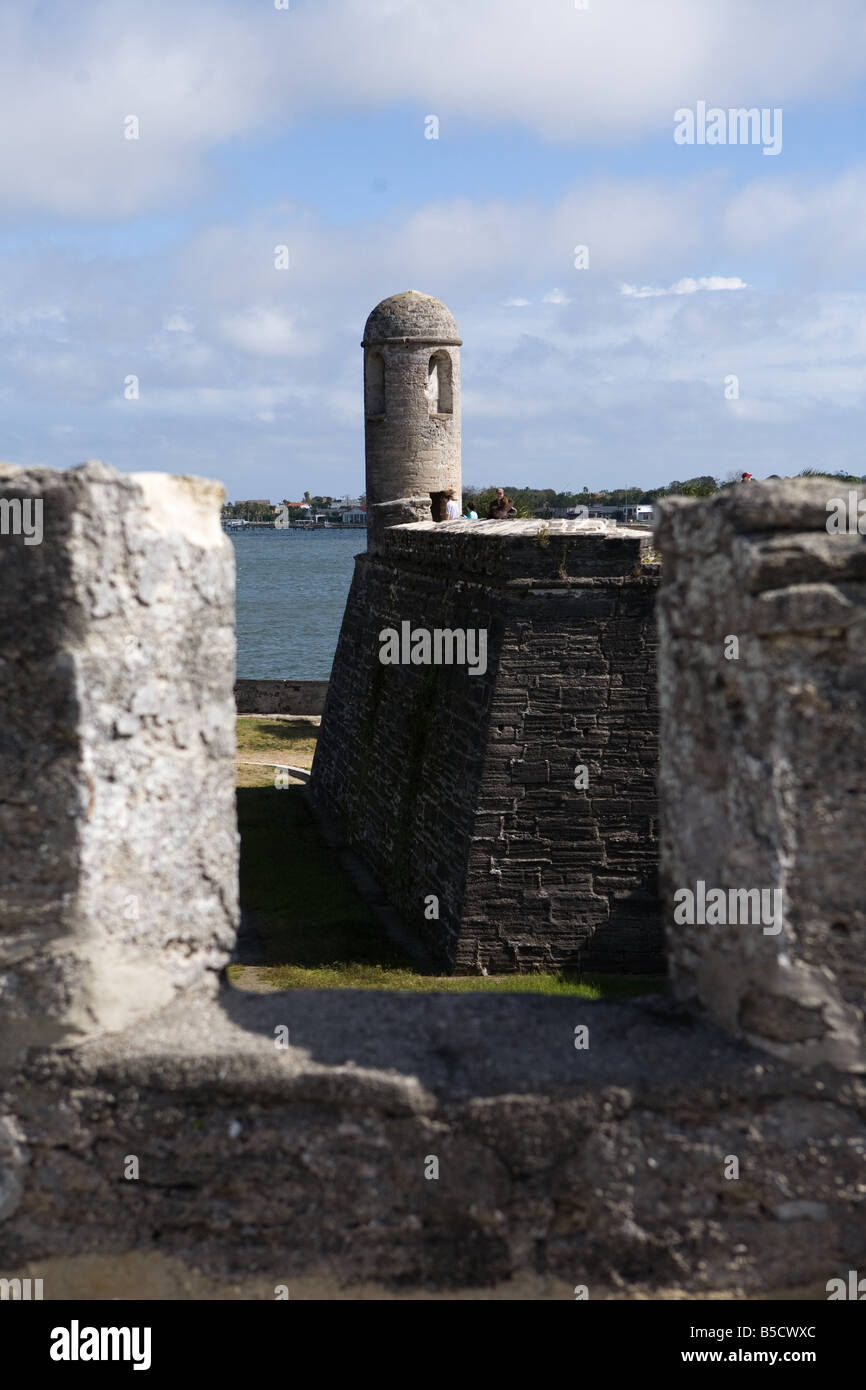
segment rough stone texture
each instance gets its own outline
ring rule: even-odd
[[[827,533],[828,501],[850,489],[829,479],[749,483],[704,502],[673,498],[661,503],[657,536],[665,567],[659,607],[663,823],[662,858],[669,952],[676,991],[682,999],[699,999],[719,1021],[777,1055],[811,1065],[824,1062],[858,1071],[865,1069],[866,915],[863,862],[866,829],[866,536]],[[698,880],[723,889],[780,889],[785,919],[779,935],[765,934],[758,925],[674,925],[674,890],[694,887]],[[724,659],[725,637],[739,638],[739,659]]]
[[[378,550],[386,528],[398,525],[432,521],[432,499],[429,494],[422,497],[403,497],[380,503],[368,508],[368,552],[373,553]]]
[[[608,522],[490,522],[402,525],[383,532],[379,554],[358,557],[331,678],[311,779],[311,798],[373,872],[411,932],[422,941],[440,968],[460,973],[513,971],[563,967],[637,972],[663,969],[660,919],[655,894],[656,841],[655,768],[657,754],[653,603],[658,578],[647,533],[623,530]],[[471,676],[466,666],[382,665],[379,632],[406,622],[413,627],[487,630],[487,673]],[[575,790],[576,766],[588,769],[588,789]],[[427,895],[438,897],[438,921],[424,914]]]
[[[830,1067],[856,1065],[862,994],[862,699],[862,540],[821,534],[824,500],[815,487],[738,491],[713,503],[667,504],[660,527],[669,579],[661,623],[666,873],[745,886],[782,860],[788,908],[783,939],[690,930],[670,934],[677,990],[750,1038],[735,1037],[686,1002],[655,997],[619,1004],[533,996],[294,991],[266,996],[177,988],[179,940],[196,970],[220,960],[234,915],[235,845],[231,766],[230,545],[220,536],[212,487],[197,480],[129,477],[92,465],[68,474],[4,472],[3,494],[45,499],[44,545],[0,539],[4,636],[0,860],[4,1025],[17,1041],[0,1074],[0,1275],[46,1277],[45,1298],[141,1296],[150,1288],[188,1298],[228,1278],[268,1299],[279,1282],[323,1298],[383,1285],[392,1294],[566,1298],[581,1283],[591,1296],[825,1294],[827,1280],[866,1268],[866,1079]],[[567,902],[583,952],[593,921],[574,884],[586,874],[593,908],[606,891],[611,917],[589,942],[611,942],[618,885],[628,895],[651,869],[652,838],[628,838],[652,813],[652,603],[657,574],[644,537],[606,524],[433,523],[390,528],[381,555],[360,558],[324,720],[353,736],[351,760],[325,756],[321,782],[345,788],[353,831],[381,865],[390,854],[407,892],[453,891],[461,861],[469,903],[474,865],[501,870],[485,909],[510,925],[485,941],[495,964],[523,931],[530,962],[539,903]],[[420,625],[490,622],[489,673],[470,679],[461,668],[385,667],[378,662],[378,629],[405,617]],[[140,921],[123,925],[118,884],[142,899]],[[740,663],[717,660],[724,635],[740,633]],[[583,801],[569,774],[580,757],[591,769]],[[523,885],[521,860],[547,887]],[[809,1042],[790,1042],[808,1014]],[[136,1181],[123,1176],[131,1154],[140,1162]]]
[[[461,341],[457,325],[452,314],[442,302],[431,296],[411,290],[388,297],[378,304],[368,317],[365,327],[362,346],[394,342],[401,343],[411,340],[460,347]]]
[[[323,710],[328,685],[328,681],[307,681],[240,679],[235,682],[234,691],[237,714],[288,714],[320,716]]]
[[[384,299],[369,316],[364,333],[366,490],[368,514],[368,548],[375,549],[381,528],[394,520],[377,511],[380,503],[434,496],[433,520],[441,520],[444,513],[441,493],[452,487],[461,491],[461,462],[460,339],[455,321],[445,306],[432,297],[411,291]],[[446,360],[450,378],[450,402],[431,399],[429,369],[434,357]],[[378,396],[372,383],[375,368],[383,377],[383,390]],[[446,411],[436,408],[439,404],[450,406]]]
[[[17,1153],[0,1143],[0,1189],[20,1188],[0,1227],[4,1276],[26,1264],[38,1274],[48,1257],[155,1251],[211,1274],[259,1272],[273,1284],[318,1275],[324,1297],[363,1279],[399,1290],[466,1290],[541,1276],[597,1294],[607,1287],[622,1297],[675,1284],[689,1296],[712,1290],[759,1294],[818,1284],[866,1264],[866,1087],[863,1080],[827,1071],[810,1074],[736,1043],[709,1024],[658,998],[618,1005],[529,996],[415,996],[303,991],[257,998],[227,991],[218,1002],[175,1003],[150,1022],[118,1037],[34,1057],[14,1090],[3,1097]],[[106,1296],[81,1259],[77,1281],[66,1275],[66,1296]],[[122,1178],[128,1154],[139,1159],[138,1181]],[[587,1050],[573,1047],[577,1025],[589,1027]],[[429,1155],[439,1158],[439,1179],[423,1177]],[[274,1046],[279,1027],[288,1026],[291,1048]],[[739,1178],[724,1177],[730,1155],[739,1158]]]
[[[0,693],[0,1058],[8,1064],[23,1048],[124,1026],[168,1003],[177,989],[214,988],[237,927],[237,838],[234,819],[233,556],[218,520],[222,489],[201,479],[153,474],[122,476],[96,462],[65,472],[0,468],[0,498],[31,497],[43,500],[44,540],[28,547],[20,536],[0,537],[0,623],[3,633]]]

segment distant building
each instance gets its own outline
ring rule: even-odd
[[[343,524],[352,525],[366,525],[367,517],[366,510],[359,507],[355,509],[343,511],[341,515],[341,520]]]
[[[535,515],[547,517],[551,517],[554,519],[581,519],[586,517],[590,514],[587,504],[578,504],[567,507],[549,508],[539,510]]]

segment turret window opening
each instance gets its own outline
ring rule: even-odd
[[[452,365],[450,355],[443,351],[431,355],[428,366],[428,375],[426,392],[430,414],[453,414],[452,374]]]

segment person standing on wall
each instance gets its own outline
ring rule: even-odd
[[[516,510],[509,498],[507,498],[502,488],[497,488],[495,497],[490,506],[488,513],[488,519],[503,519],[516,514]]]
[[[461,519],[461,514],[459,505],[456,499],[456,490],[452,488],[446,494],[446,521]]]

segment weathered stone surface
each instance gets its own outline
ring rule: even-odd
[[[328,681],[304,681],[249,679],[240,679],[235,682],[234,691],[237,714],[290,714],[320,716],[323,710]]]
[[[866,911],[863,862],[866,818],[866,536],[827,533],[828,503],[843,487],[829,479],[750,483],[703,502],[672,498],[661,504],[657,535],[664,566],[659,609],[662,766],[661,770],[663,886],[673,980],[679,997],[699,1000],[721,1022],[781,1057],[866,1070]],[[677,925],[673,920],[673,893],[700,880],[709,888],[780,890],[784,914],[781,932],[766,935],[762,925]],[[726,637],[738,638],[739,658],[725,659]]]
[[[362,346],[385,343],[404,343],[410,341],[456,346],[462,346],[455,318],[444,304],[432,296],[411,290],[388,297],[379,303],[369,315],[365,325]]]
[[[129,1267],[151,1274],[154,1254],[181,1270],[172,1291],[190,1297],[208,1280],[240,1280],[266,1298],[279,1282],[329,1298],[374,1285],[393,1293],[563,1297],[579,1282],[594,1296],[822,1293],[829,1279],[866,1266],[866,1079],[834,1068],[857,1065],[863,957],[857,894],[862,775],[855,732],[863,726],[858,561],[790,533],[810,569],[804,586],[784,571],[783,503],[773,500],[774,536],[741,530],[734,502],[665,508],[661,532],[672,585],[664,610],[665,866],[743,888],[781,860],[791,898],[780,940],[743,928],[711,943],[707,928],[670,932],[677,990],[747,1037],[738,1039],[675,999],[599,1005],[558,997],[300,992],[254,998],[227,989],[177,991],[175,930],[190,920],[187,900],[145,917],[146,940],[109,938],[113,916],[85,873],[125,805],[109,796],[116,781],[129,790],[131,829],[178,879],[187,869],[176,830],[133,796],[129,769],[166,795],[195,852],[204,823],[173,788],[188,773],[199,801],[216,794],[221,828],[234,846],[228,759],[213,731],[231,723],[231,673],[212,659],[226,620],[224,556],[218,558],[182,503],[183,481],[126,479],[94,467],[37,479],[56,542],[24,584],[7,560],[11,653],[0,671],[26,804],[16,882],[45,886],[31,922],[26,891],[15,900],[17,940],[4,919],[7,980],[40,951],[42,985],[70,992],[11,998],[30,1045],[0,1075],[0,1273],[46,1275],[46,1296],[107,1297],[130,1288]],[[466,874],[463,903],[478,902],[477,922],[451,918],[457,960],[465,924],[498,968],[503,940],[533,956],[535,920],[549,920],[552,941],[602,940],[647,870],[655,830],[651,612],[656,575],[644,538],[603,531],[457,524],[391,528],[381,555],[359,560],[332,722],[347,721],[354,763],[333,762],[357,830],[367,812],[408,892],[451,891],[454,864]],[[458,682],[459,668],[382,667],[377,658],[380,623],[490,625],[489,673]],[[107,952],[123,1009],[77,1021],[95,950]],[[38,832],[78,915],[59,949],[50,876],[27,872]],[[190,742],[174,737],[172,672],[188,674]],[[116,640],[132,631],[149,661],[147,678],[130,679]],[[221,957],[201,919],[191,946],[201,975]],[[69,816],[84,766],[92,775],[91,816]],[[11,840],[22,800],[3,783],[3,836]],[[720,644],[739,632],[741,657],[716,679]],[[579,807],[571,774],[576,761],[588,763],[591,783]],[[208,929],[228,927],[226,882]],[[136,698],[154,678],[166,680],[165,699]],[[129,883],[137,867],[112,849]],[[33,693],[27,724],[20,673]],[[821,515],[808,497],[795,516]],[[151,487],[165,500],[154,523]],[[154,988],[160,961],[172,984]],[[154,577],[141,598],[141,566]]]
[[[653,603],[658,574],[647,536],[602,522],[457,522],[393,526],[382,533],[378,554],[359,557],[338,645],[311,780],[311,798],[372,870],[394,907],[440,967],[460,973],[503,972],[562,967],[623,971],[661,971],[661,931],[655,899],[656,817],[654,777],[656,726]],[[408,622],[411,628],[482,631],[486,634],[486,671],[472,676],[467,665],[382,665],[380,633]],[[588,787],[575,788],[576,768],[586,766]],[[430,896],[438,898],[438,919],[428,913]]]
[[[319,1275],[333,1294],[364,1279],[402,1290],[465,1290],[538,1277],[630,1294],[675,1285],[691,1296],[713,1290],[758,1294],[818,1284],[864,1262],[866,1239],[863,1168],[866,1155],[866,1091],[862,1080],[826,1071],[811,1074],[764,1056],[660,998],[618,1005],[528,996],[405,996],[339,991],[251,997],[227,991],[221,1000],[171,1004],[159,1017],[121,1036],[35,1057],[2,1105],[17,1118],[19,1172],[28,1173],[22,1197],[0,1228],[3,1273],[44,1258],[157,1250],[211,1275],[259,1272],[273,1283]],[[97,1296],[84,1271],[66,1293]],[[139,1158],[139,1180],[122,1177],[130,1154]],[[574,1048],[574,1029],[588,1026],[588,1048]],[[11,1163],[0,1142],[0,1190]],[[430,1157],[439,1158],[439,1179],[423,1176]],[[281,1027],[289,1027],[290,1048],[274,1046]],[[739,1178],[725,1177],[731,1155],[738,1158]]]
[[[366,492],[368,515],[368,548],[374,551],[383,528],[397,521],[419,520],[417,511],[381,512],[381,504],[432,498],[433,520],[444,519],[444,494],[449,487],[461,492],[461,441],[460,338],[451,312],[433,297],[411,291],[384,299],[369,315],[363,336],[365,416]]]
[[[379,548],[380,540],[386,528],[409,523],[432,521],[432,500],[429,494],[423,496],[394,498],[388,501],[368,505],[368,552],[373,553]]]
[[[0,689],[0,1055],[7,1063],[23,1048],[124,1026],[170,1002],[176,990],[212,989],[233,941],[237,918],[233,754],[233,567],[231,546],[219,528],[220,486],[199,479],[152,474],[122,476],[96,462],[66,471],[0,469],[0,498],[37,497],[44,503],[43,543],[26,546],[18,535],[0,537],[0,623],[4,634]]]

